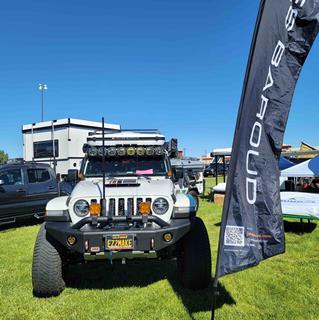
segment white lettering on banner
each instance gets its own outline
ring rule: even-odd
[[[246,199],[249,204],[254,205],[257,198],[257,181],[258,173],[256,169],[254,169],[253,165],[256,161],[252,162],[253,157],[259,157],[259,150],[253,150],[259,148],[263,129],[263,121],[268,105],[269,100],[266,96],[265,91],[273,86],[274,82],[272,72],[272,68],[278,68],[285,50],[285,46],[282,41],[278,40],[271,59],[264,88],[263,88],[261,96],[261,102],[259,112],[255,113],[257,119],[254,123],[251,131],[249,143],[249,149],[246,155]],[[297,15],[297,9],[293,9],[292,5],[290,5],[285,20],[285,27],[287,31],[291,31],[294,26]],[[307,0],[290,0],[290,2],[302,8]]]
[[[256,186],[257,184],[257,180],[255,179],[250,178],[246,178],[246,194],[247,200],[249,204],[255,204],[257,196],[257,190]],[[249,192],[250,188],[251,185],[252,189],[252,192]]]
[[[290,6],[287,14],[285,22],[287,31],[293,30],[292,29],[295,23],[295,21],[297,14],[297,10],[293,9],[292,6]]]
[[[283,43],[279,40],[276,47],[274,51],[274,53],[272,57],[271,64],[277,68],[281,60],[283,54],[285,50],[285,47]]]
[[[260,119],[261,120],[263,120],[267,107],[269,99],[268,99],[262,95],[261,94],[261,99],[262,99],[260,108],[260,112],[256,114],[256,117]]]
[[[261,139],[262,127],[261,123],[257,122],[255,122],[253,128],[251,132],[250,143],[251,146],[257,148],[259,147]],[[254,139],[254,138],[257,134],[257,140]]]

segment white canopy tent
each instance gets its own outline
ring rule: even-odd
[[[281,171],[281,176],[284,177],[305,177],[303,178],[310,177],[319,177],[319,155],[314,158],[301,163],[284,170]]]

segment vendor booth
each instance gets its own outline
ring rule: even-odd
[[[301,163],[281,171],[281,176],[284,177],[319,177],[319,155],[314,158]]]

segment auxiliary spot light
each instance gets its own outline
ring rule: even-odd
[[[139,156],[143,156],[145,153],[145,148],[141,147],[138,147],[136,150],[137,155]]]
[[[135,148],[134,147],[130,147],[128,148],[127,149],[127,155],[131,156],[135,155]]]
[[[148,156],[152,156],[154,153],[154,148],[152,147],[147,147],[146,150],[146,155]]]
[[[123,147],[119,147],[117,150],[118,155],[121,156],[125,156],[126,154],[126,149]]]
[[[141,204],[140,202],[138,206],[139,210],[139,213],[142,215],[149,215],[151,213],[151,209],[150,204],[149,202],[141,202]]]

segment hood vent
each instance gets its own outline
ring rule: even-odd
[[[123,179],[112,179],[106,182],[105,186],[108,187],[125,187],[140,186],[136,179],[129,179],[125,178]]]

